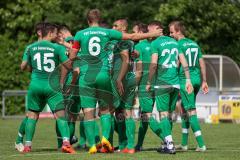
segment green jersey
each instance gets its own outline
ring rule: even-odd
[[[80,63],[78,66],[80,65],[81,70],[80,74],[86,74],[87,71],[92,74],[94,73],[96,75],[100,72],[105,71],[109,72],[110,70],[109,53],[105,48],[111,40],[115,39],[119,40],[122,39],[122,33],[118,31],[115,30],[98,27],[90,27],[88,28],[78,32],[77,33],[74,38],[74,41],[78,41],[81,47],[81,52],[80,59],[81,57]]]
[[[66,48],[60,45],[53,43],[49,42],[51,41],[42,40],[34,43],[28,48],[28,63],[32,68],[32,74],[31,79],[34,80],[47,80],[49,76],[55,69],[59,64],[67,60],[68,58],[65,53],[66,53]]]
[[[124,42],[123,40],[117,41],[115,40],[111,42],[114,44],[113,51],[113,68],[114,78],[118,78],[115,76],[118,76],[119,73],[121,68],[119,67],[122,65],[122,61],[121,57],[120,52],[124,50],[127,50],[129,54],[129,57],[130,61],[128,71],[125,77],[126,79],[130,79],[134,77],[135,77],[135,75],[133,69],[134,61],[131,57],[131,54],[134,49],[134,42],[129,40],[125,40]]]
[[[158,55],[158,63],[157,78],[156,85],[177,85],[179,84],[178,71],[178,65],[177,67],[178,59],[178,55],[183,53],[182,52],[181,49],[180,49],[177,41],[172,38],[165,36],[161,36],[154,40],[151,45],[152,53],[153,54],[157,53]]]
[[[184,54],[186,61],[187,59],[190,75],[191,79],[196,77],[199,78],[200,76],[200,68],[199,59],[202,58],[202,53],[200,48],[197,43],[187,38],[184,38],[180,40],[179,39],[178,43],[180,47]],[[179,74],[180,79],[185,78],[184,70],[183,69],[181,65],[180,69]]]
[[[28,45],[25,49],[22,57],[22,61],[27,61],[28,59],[28,51],[32,44]],[[33,44],[34,44],[34,43],[33,42]]]
[[[69,42],[74,40],[74,37],[70,36],[68,38],[67,36],[64,40],[65,42]]]
[[[143,64],[142,68],[143,68],[142,76],[140,81],[140,85],[146,85],[147,83],[148,76],[149,70],[149,66],[151,62],[151,41],[147,40],[144,40],[140,41],[135,47],[135,51],[136,49],[139,53],[139,60],[142,61],[142,66]]]

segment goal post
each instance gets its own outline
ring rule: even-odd
[[[17,107],[22,106],[23,104],[25,108],[25,112],[26,112],[27,100],[27,90],[4,90],[2,93],[2,119],[13,118],[21,118],[25,117],[25,114],[24,112],[24,115],[9,115],[7,114],[7,110],[9,106],[7,105],[6,101],[8,97],[20,97],[20,96],[24,97],[24,104],[22,103],[21,105],[19,104],[15,104],[14,106],[15,110],[17,105]],[[46,105],[43,111],[40,115],[39,118],[51,118],[53,117],[49,108],[48,105]]]

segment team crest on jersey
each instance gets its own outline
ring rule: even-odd
[[[150,47],[146,47],[145,50],[149,51],[150,49]]]

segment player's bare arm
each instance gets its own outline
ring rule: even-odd
[[[162,31],[164,30],[161,29],[156,29],[158,30],[146,33],[133,33],[131,34],[127,33],[123,33],[122,38],[123,40],[127,40],[131,39],[131,40],[135,41],[143,39],[151,38],[156,37],[163,35]]]
[[[28,65],[27,61],[22,61],[21,66],[20,64],[20,68],[22,71],[26,71],[31,72],[32,70],[31,66]]]
[[[207,94],[209,90],[208,85],[206,79],[206,66],[204,61],[203,58],[200,58],[199,61],[201,73],[202,83],[202,90],[204,94]]]
[[[75,59],[78,52],[80,48],[79,42],[75,41],[73,45],[69,50],[69,60],[68,60],[62,64],[61,70],[61,74],[60,83],[61,84],[63,85],[66,77],[69,71],[72,70],[72,67],[74,59]]]
[[[141,60],[137,62],[136,67],[136,81],[138,85],[140,81],[142,76],[143,69],[143,65]]]
[[[151,59],[151,63],[149,69],[149,74],[147,83],[146,88],[147,91],[150,91],[151,86],[151,82],[154,75],[157,69],[158,54],[157,53],[153,53]]]
[[[121,67],[116,83],[117,81],[117,87],[120,95],[122,95],[124,93],[124,89],[123,86],[122,81],[126,74],[128,70],[129,62],[129,52],[128,50],[124,50],[120,52],[121,57],[122,61]]]
[[[65,90],[65,92],[68,96],[70,94],[75,87],[77,87],[76,83],[77,84],[78,77],[80,73],[80,69],[78,66],[76,69],[75,67],[72,73],[72,80],[69,87]]]
[[[189,93],[191,93],[193,90],[192,84],[190,79],[190,75],[189,71],[188,64],[184,56],[184,54],[179,54],[179,60],[183,67],[186,79],[186,91]]]

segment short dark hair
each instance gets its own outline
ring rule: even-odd
[[[92,9],[88,11],[87,15],[87,19],[90,23],[95,22],[97,23],[100,22],[101,18],[101,13],[99,9]]]
[[[111,28],[109,24],[106,22],[108,21],[102,20],[99,25],[100,27],[107,28]]]
[[[37,32],[39,31],[43,32],[42,31],[45,25],[45,22],[38,22],[35,26],[35,33],[38,34]]]
[[[123,26],[125,29],[126,32],[128,29],[128,22],[127,18],[121,18],[123,19],[119,19],[114,22],[114,23],[119,22],[122,28]]]
[[[53,31],[59,27],[55,24],[51,23],[45,23],[44,27],[42,31],[42,37],[48,36],[46,35],[50,32],[55,32]]]
[[[148,26],[149,26],[153,25],[158,26],[162,29],[163,29],[163,26],[161,22],[156,20],[155,20],[151,22],[150,22]]]
[[[59,31],[63,30],[68,31],[70,31],[69,25],[68,27],[66,24],[60,24],[58,28],[59,28]]]
[[[137,29],[143,32],[143,33],[147,33],[148,31],[147,25],[143,23],[139,22],[135,22],[133,26],[133,27],[136,26],[139,28]]]
[[[184,36],[186,32],[186,30],[184,24],[182,21],[173,21],[169,24],[169,28],[170,26],[174,26],[174,28],[177,32],[180,31]]]

